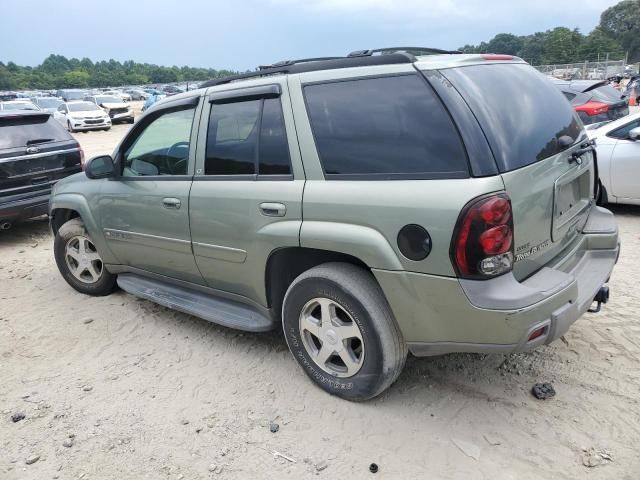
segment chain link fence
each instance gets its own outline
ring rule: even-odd
[[[547,65],[541,65],[533,67],[542,73],[559,79],[570,80],[580,79],[591,80],[604,80],[617,75],[623,75],[625,72],[625,60],[617,61],[589,62],[567,64]]]

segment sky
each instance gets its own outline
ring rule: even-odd
[[[264,0],[0,0],[2,24],[0,31],[0,62],[12,61],[21,65],[37,65],[51,53],[80,58],[87,57],[93,60],[131,60],[158,64],[240,70],[254,69],[257,65],[289,59],[322,56],[344,55],[354,50],[395,46],[421,46],[450,49],[489,40],[497,33],[527,34],[560,26],[579,29],[586,34],[598,24],[601,12],[618,0]]]

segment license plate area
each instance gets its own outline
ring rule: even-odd
[[[586,212],[590,204],[591,193],[592,189],[591,168],[576,167],[575,170],[571,171],[557,179],[555,183],[554,194],[554,210],[552,232],[552,241],[558,241],[569,235],[573,236],[581,229],[586,218]]]

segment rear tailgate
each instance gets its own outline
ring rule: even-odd
[[[58,180],[81,170],[81,151],[76,141],[49,115],[32,115],[0,116],[0,202],[10,202],[49,192],[52,184]]]
[[[461,93],[475,114],[488,140],[512,204],[514,220],[514,245],[516,260],[513,273],[518,280],[526,278],[556,257],[576,236],[586,222],[593,193],[594,169],[592,153],[585,153],[577,162],[572,155],[588,140],[583,127],[564,95],[548,80],[528,65],[521,63],[491,63],[441,71]]]

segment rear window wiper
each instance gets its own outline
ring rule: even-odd
[[[26,146],[37,144],[50,142],[56,140],[52,138],[43,138],[41,139],[35,139],[29,140],[26,142]]]
[[[595,140],[590,140],[580,145],[580,149],[577,150],[572,153],[569,159],[570,164],[575,161],[579,166],[582,162],[582,155],[591,152],[595,152]]]

